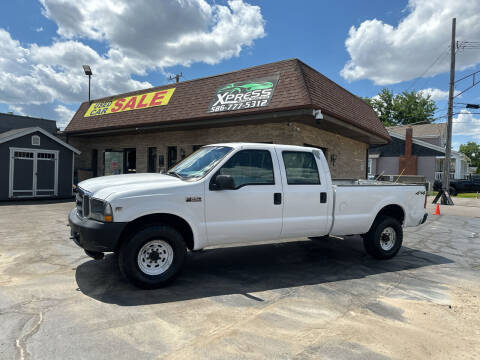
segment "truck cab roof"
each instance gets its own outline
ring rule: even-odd
[[[318,148],[294,145],[273,144],[261,143],[238,142],[233,142],[231,143],[220,143],[205,145],[208,146],[227,146],[236,149],[244,147],[257,147],[265,149],[284,149],[294,151],[304,151],[307,149],[311,150],[315,149],[318,150]]]

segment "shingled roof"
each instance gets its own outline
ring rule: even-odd
[[[197,121],[269,112],[274,112],[298,109],[319,109],[324,113],[389,141],[390,136],[372,108],[361,99],[354,95],[304,63],[297,59],[290,59],[208,77],[136,91],[95,100],[104,101],[175,87],[176,89],[168,105],[123,112],[87,117],[83,117],[89,106],[88,102],[83,102],[64,131],[69,134],[83,134],[88,132],[132,127],[136,128],[161,124]],[[229,83],[243,81],[270,76],[276,74],[280,77],[269,105],[265,107],[215,113],[207,112],[210,103],[219,87]]]

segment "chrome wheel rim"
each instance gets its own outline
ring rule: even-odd
[[[169,269],[173,261],[174,254],[173,249],[170,244],[163,240],[151,240],[143,245],[138,254],[137,259],[137,263],[141,271],[146,274],[154,276],[162,274]]]
[[[382,232],[380,236],[380,245],[382,249],[382,250],[387,251],[391,250],[394,247],[396,239],[396,231],[391,227],[386,227]]]

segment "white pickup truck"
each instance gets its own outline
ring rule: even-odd
[[[199,250],[209,246],[290,238],[361,234],[368,254],[378,259],[387,259],[396,255],[402,244],[402,227],[418,226],[426,221],[426,192],[423,186],[394,184],[362,180],[333,184],[327,162],[321,150],[307,147],[282,145],[243,143],[228,143],[204,146],[164,174],[150,173],[106,176],[87,180],[79,184],[75,207],[69,215],[71,238],[93,258],[102,259],[104,251],[118,253],[120,270],[129,281],[142,288],[157,288],[170,282],[180,271],[184,263],[187,250]]]

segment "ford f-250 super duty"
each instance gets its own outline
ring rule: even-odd
[[[120,270],[127,279],[139,287],[154,288],[165,285],[179,273],[185,261],[187,249],[199,250],[208,246],[289,238],[362,234],[366,252],[377,259],[387,259],[396,255],[402,244],[402,227],[416,226],[425,222],[427,216],[425,211],[426,195],[424,186],[399,185],[362,180],[333,184],[327,162],[321,150],[298,146],[244,143],[228,143],[204,146],[164,174],[138,174],[116,175],[89,179],[79,184],[75,207],[69,214],[71,238],[93,258],[101,259],[104,252],[116,252],[118,256]]]

